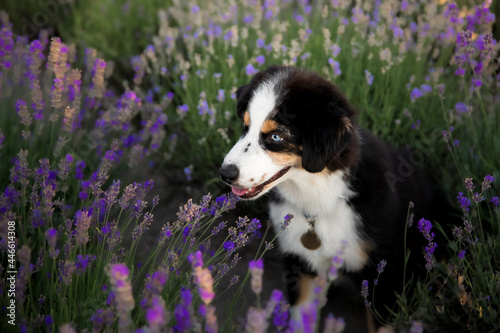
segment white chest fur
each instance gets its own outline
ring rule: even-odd
[[[346,201],[354,194],[348,187],[343,178],[343,172],[310,174],[304,170],[295,169],[288,179],[276,187],[283,201],[270,203],[270,216],[275,231],[278,235],[280,249],[284,252],[300,256],[310,264],[310,268],[319,273],[325,272],[330,268],[333,257],[342,253],[346,271],[356,271],[362,268],[367,259],[364,253],[362,241],[356,229],[359,222],[359,217]],[[321,241],[321,247],[316,250],[309,250],[304,247],[300,240],[303,234],[307,232],[309,226],[305,215],[315,217],[315,230]],[[281,230],[283,219],[286,214],[292,214],[294,217],[290,224],[285,230]]]

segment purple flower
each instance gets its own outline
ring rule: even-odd
[[[262,55],[258,55],[260,56],[257,56],[255,60],[256,60],[257,63],[261,66],[263,65],[265,61],[265,57]]]
[[[191,12],[192,14],[196,14],[200,12],[200,7],[196,5],[191,7]]]
[[[477,192],[473,194],[472,199],[475,203],[478,203],[484,200],[485,198],[480,194],[482,193]]]
[[[217,99],[219,102],[223,102],[225,99],[225,90],[223,89],[219,89],[218,92]]]
[[[162,270],[158,270],[160,271],[155,271],[149,278],[145,288],[150,291],[154,294],[160,294],[167,280],[167,273]]]
[[[250,14],[246,16],[245,16],[243,20],[245,24],[249,24],[253,22],[253,16],[254,15]]]
[[[146,320],[151,328],[153,328],[153,331],[159,330],[161,326],[166,324],[166,313],[165,304],[161,296],[155,295],[152,298],[151,307],[148,308],[146,312]]]
[[[465,250],[461,250],[458,254],[458,258],[461,259],[463,259],[465,255],[466,251]]]
[[[276,302],[277,306],[274,308],[273,315],[273,325],[280,331],[287,326],[289,314],[287,305],[282,293],[280,291],[281,295],[281,297],[278,301],[278,297],[272,298]],[[273,297],[275,294],[273,290],[273,292]],[[278,296],[277,293],[276,296]]]
[[[365,69],[364,71],[366,80],[368,84],[369,85],[371,86],[373,82],[374,78],[372,74],[372,73]]]
[[[83,170],[85,169],[86,165],[84,161],[82,160],[80,160],[76,162],[75,175],[75,177],[78,181],[79,180],[83,179]]]
[[[208,114],[211,115],[213,114],[213,112],[209,107],[207,102],[204,98],[203,101],[202,99],[197,107],[199,111],[199,114],[202,115]]]
[[[301,313],[303,328],[303,332],[306,333],[311,333],[315,332],[317,317],[316,303],[307,303],[307,305],[301,307]]]
[[[455,71],[455,75],[460,76],[464,76],[465,74],[465,69],[460,67],[461,68],[459,68]]]
[[[263,258],[256,260],[251,260],[249,263],[249,268],[251,271],[257,269],[263,269]]]
[[[191,329],[192,324],[190,307],[192,302],[192,295],[190,290],[186,288],[181,288],[181,296],[180,294],[181,303],[177,304],[174,312],[174,316],[176,320],[177,324],[175,327],[176,331],[183,332]]]
[[[500,198],[497,196],[493,197],[492,197],[490,201],[492,203],[493,203],[494,206],[497,207],[500,205]]]
[[[455,104],[455,109],[457,114],[463,113],[467,113],[468,112],[468,108],[466,104],[459,102]]]
[[[266,47],[265,46],[265,41],[261,39],[257,39],[257,42],[256,43],[258,48]]]
[[[236,247],[234,243],[230,241],[226,241],[225,243],[224,241],[223,247],[228,253],[232,253],[235,249]]]
[[[484,179],[482,183],[482,190],[485,190],[491,187],[491,183],[494,182],[495,179],[494,176],[488,175],[484,177]]]
[[[385,268],[387,264],[386,260],[381,260],[379,264],[377,266],[377,271],[380,275],[384,270],[384,268]]]
[[[249,262],[249,268],[251,275],[251,287],[252,291],[256,294],[260,294],[262,290],[262,286],[263,266],[263,260],[262,258],[257,260],[253,260]]]
[[[129,270],[127,266],[125,264],[117,263],[119,264],[115,264],[111,265],[110,274],[110,276],[114,279],[119,280],[123,280],[127,278],[129,274]]]
[[[431,86],[426,84],[422,84],[420,88],[420,91],[424,94],[426,94],[432,91],[432,87]]]
[[[474,187],[473,179],[471,178],[466,178],[464,182],[466,186],[466,189],[471,192],[473,191],[475,186]]]
[[[330,49],[332,52],[333,57],[334,57],[338,56],[341,50],[340,46],[336,45],[338,44],[333,44],[330,48]]]
[[[96,258],[96,256],[89,255],[85,255],[85,257],[82,255],[77,255],[76,259],[75,260],[75,265],[76,271],[75,269],[76,274],[81,274],[85,272],[90,263],[94,261]]]
[[[201,251],[196,251],[198,252],[192,253],[188,256],[188,259],[191,263],[193,267],[202,267],[203,264],[202,253]]]
[[[464,197],[462,192],[458,192],[457,200],[461,208],[464,212],[464,213],[469,211],[470,204],[470,200],[466,197]]]
[[[52,326],[54,322],[52,316],[48,315],[45,315],[44,318],[44,324],[47,326]]]
[[[287,214],[284,216],[284,220],[282,225],[281,226],[281,230],[285,230],[291,222],[294,216],[291,214]]]
[[[45,236],[50,248],[52,249],[55,248],[56,244],[57,234],[57,230],[54,228],[50,228],[45,232]]]
[[[246,74],[250,76],[251,75],[253,75],[257,73],[258,72],[257,68],[256,70],[252,64],[248,64],[246,67]]]
[[[338,62],[331,58],[328,59],[329,64],[333,67],[333,76],[336,77],[340,75],[341,75],[342,71],[341,71],[339,62]]]
[[[361,290],[361,295],[364,299],[365,306],[369,307],[371,306],[371,302],[368,302],[367,297],[368,299],[369,294],[368,287],[369,289],[369,284],[368,280],[364,280],[362,281]]]
[[[409,333],[423,333],[424,331],[423,323],[420,321],[412,321]]]
[[[432,226],[431,222],[422,218],[418,223],[418,228],[419,230],[429,242],[432,241],[435,235],[433,235],[435,234],[430,232],[432,228]]]
[[[185,104],[183,104],[179,106],[178,109],[179,110],[182,112],[185,112],[189,111],[189,106]]]
[[[393,24],[389,27],[392,29],[394,38],[396,38],[403,37],[404,33],[402,28],[394,24]]]
[[[411,92],[410,94],[410,98],[413,103],[414,101],[423,96],[423,94],[420,89],[415,87]]]
[[[418,223],[418,228],[423,235],[429,243],[424,249],[424,257],[426,260],[426,264],[425,266],[427,270],[431,270],[434,266],[435,263],[434,258],[432,255],[435,251],[437,244],[433,241],[435,234],[431,232],[432,226],[431,222],[422,218]]]

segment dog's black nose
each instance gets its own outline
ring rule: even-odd
[[[228,164],[226,165],[222,165],[220,169],[219,170],[220,176],[223,181],[229,184],[236,180],[238,178],[239,174],[239,170],[237,166],[233,164]]]

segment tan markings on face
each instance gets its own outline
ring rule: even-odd
[[[278,127],[278,125],[276,121],[267,119],[269,120],[265,120],[261,128],[261,132],[265,134],[269,133],[277,129]]]
[[[311,287],[313,277],[312,277],[308,275],[304,275],[306,276],[301,276],[299,282],[299,294],[295,304],[292,304],[292,306],[296,306],[305,303],[309,300],[311,292],[312,292]]]
[[[248,111],[246,112],[245,112],[243,120],[244,120],[244,123],[248,128],[250,124],[250,116]]]
[[[284,153],[274,152],[268,151],[268,153],[274,163],[280,165],[295,166],[300,167],[301,165],[301,157],[297,156],[298,155]]]

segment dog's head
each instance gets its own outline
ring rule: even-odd
[[[331,83],[317,74],[291,67],[272,66],[256,74],[250,83],[237,89],[237,112],[244,124],[243,135],[226,156],[220,171],[221,179],[232,187],[234,193],[244,199],[253,199],[262,195],[281,182],[290,177],[290,169],[298,169],[311,173],[336,170],[348,167],[353,161],[351,145],[355,140],[354,112],[341,92]]]

